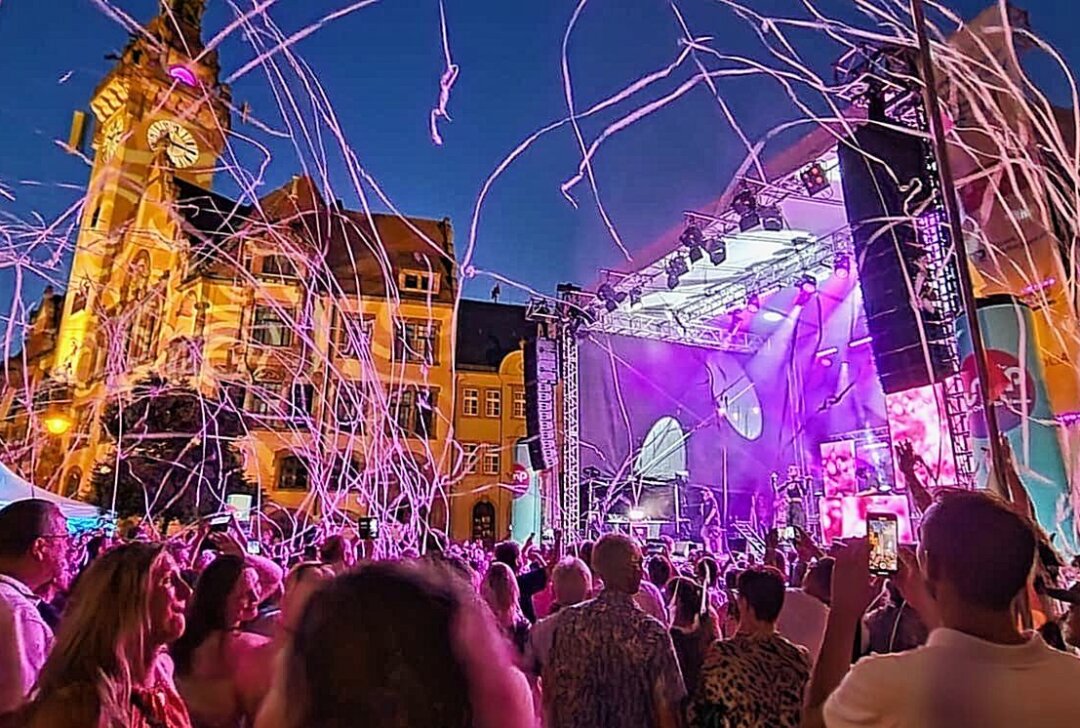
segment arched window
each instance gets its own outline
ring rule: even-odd
[[[472,511],[472,523],[471,536],[472,540],[490,543],[495,540],[496,520],[495,506],[489,500],[481,500],[474,505]]]
[[[62,495],[66,497],[73,498],[78,495],[81,485],[82,473],[79,467],[75,466],[69,470],[65,479],[63,488]]]
[[[306,463],[300,458],[292,453],[279,458],[276,483],[277,490],[300,491],[306,491],[309,487],[309,473]]]

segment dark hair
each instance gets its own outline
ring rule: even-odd
[[[511,540],[506,540],[495,545],[493,552],[494,561],[506,564],[516,571],[520,566],[521,548],[519,544]]]
[[[213,632],[231,628],[232,624],[227,624],[225,609],[228,596],[247,567],[245,560],[240,556],[225,554],[214,559],[196,580],[194,591],[188,606],[184,633],[173,645],[171,651],[178,674],[185,675],[190,672],[193,653]]]
[[[687,619],[691,618],[700,611],[703,596],[701,586],[692,579],[683,576],[679,576],[670,580],[667,584],[667,596],[669,601],[673,601],[676,614]]]
[[[325,563],[333,563],[343,561],[345,557],[345,548],[344,537],[341,534],[333,535],[324,540],[319,548],[320,560]]]
[[[709,587],[715,587],[719,577],[719,565],[715,558],[707,555],[699,560],[695,567],[695,573],[700,581],[707,581]]]
[[[660,588],[664,588],[671,579],[674,572],[673,566],[670,560],[666,557],[662,555],[654,555],[647,560],[646,568],[650,582]]]
[[[455,653],[452,637],[455,620],[469,598],[457,579],[447,578],[436,569],[419,563],[378,562],[338,577],[311,597],[295,632],[285,672],[287,693],[295,698],[295,718],[289,724],[298,728],[340,728],[363,725],[383,725],[405,727],[445,726],[452,728],[472,726],[473,711],[470,699],[468,672]]]
[[[36,540],[48,532],[50,521],[57,516],[63,517],[58,507],[52,502],[40,499],[24,499],[11,502],[0,510],[0,557],[17,558],[27,554]]]
[[[1001,499],[983,491],[958,491],[943,495],[925,514],[922,523],[922,544],[926,554],[928,577],[949,582],[962,600],[974,606],[995,611],[1006,611],[1025,585],[1033,567],[1036,555],[1036,538],[1032,526],[1007,506]]]
[[[583,540],[578,546],[578,556],[592,571],[592,554],[594,542],[590,540]]]
[[[775,622],[783,606],[785,594],[785,584],[782,574],[773,566],[752,566],[742,571],[738,578],[737,587],[739,593],[747,602],[757,619],[766,622]]]

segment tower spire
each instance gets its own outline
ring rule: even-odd
[[[205,10],[206,0],[159,0],[159,13],[147,28],[161,40],[176,49],[189,54],[194,55],[203,49],[202,38],[202,20]]]

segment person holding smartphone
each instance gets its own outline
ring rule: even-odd
[[[1021,631],[1014,605],[1027,588],[1036,558],[1036,535],[1032,523],[996,496],[983,491],[960,491],[944,495],[927,510],[922,522],[917,561],[905,560],[896,578],[902,593],[932,630],[927,645],[901,654],[873,655],[850,665],[850,636],[868,606],[877,598],[882,582],[871,574],[869,542],[861,538],[837,550],[833,581],[833,600],[823,644],[807,693],[803,725],[836,728],[873,725],[907,726],[979,726],[983,728],[1073,725],[1080,710],[1080,658],[1050,648],[1036,633]]]

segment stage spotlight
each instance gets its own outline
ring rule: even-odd
[[[642,291],[640,287],[633,287],[629,292],[629,298],[631,306],[637,306],[641,304],[642,300]]]
[[[671,273],[670,272],[667,276],[666,282],[668,289],[673,290],[678,286],[679,282],[679,277]]]
[[[689,249],[689,257],[691,264],[695,263],[701,260],[704,256],[702,248],[696,246]]]
[[[761,307],[761,303],[760,296],[755,293],[751,293],[747,298],[746,310],[751,313],[757,313]]]
[[[698,226],[694,225],[688,225],[680,236],[680,243],[689,249],[689,256],[691,263],[695,263],[703,258],[703,250],[704,238],[702,232]]]
[[[739,217],[739,227],[741,231],[745,232],[757,226],[761,223],[761,219],[757,211],[758,205],[753,191],[748,188],[743,188],[733,197],[731,208]]]
[[[746,232],[756,227],[761,223],[761,219],[756,210],[740,216],[739,221],[739,228],[741,232]]]
[[[851,270],[851,258],[849,254],[845,253],[838,253],[834,260],[834,272],[838,277],[843,278],[849,277]]]
[[[815,293],[817,290],[817,280],[811,274],[803,274],[797,281],[797,285],[802,293],[811,294]]]
[[[774,232],[783,230],[784,226],[783,218],[779,207],[774,205],[760,207],[759,212],[761,225],[765,230]]]
[[[799,176],[809,196],[813,196],[829,188],[830,184],[827,177],[824,169],[819,162],[815,162],[800,172]]]
[[[610,283],[605,283],[600,285],[596,293],[597,298],[604,302],[607,312],[614,312],[622,302],[626,300],[627,294],[621,291],[617,292]]]
[[[681,276],[689,272],[689,265],[686,259],[680,255],[676,255],[667,262],[667,271],[669,275]]]
[[[721,238],[713,238],[706,245],[706,249],[709,255],[710,261],[713,265],[719,265],[725,262],[727,258],[727,249],[726,242]]]
[[[765,311],[762,315],[762,317],[765,321],[774,323],[782,321],[785,318],[783,314],[777,311],[768,310],[770,311]]]

